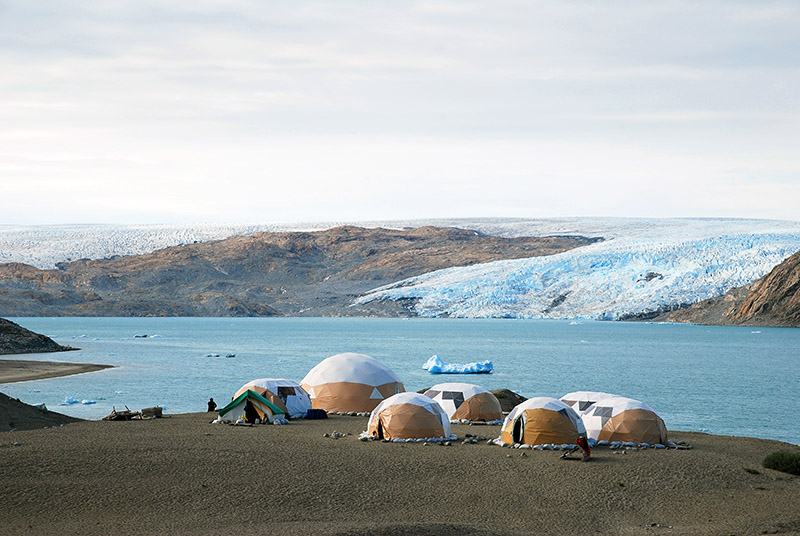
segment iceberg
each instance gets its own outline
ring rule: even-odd
[[[478,362],[460,364],[456,363],[446,363],[436,355],[434,355],[421,367],[432,374],[464,374],[487,373],[491,373],[493,369],[493,363],[489,360]]]

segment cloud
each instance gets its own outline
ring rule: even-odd
[[[319,213],[338,220],[337,207],[356,218],[421,217],[447,209],[450,215],[555,215],[592,214],[725,215],[795,218],[797,211],[782,193],[796,186],[799,66],[797,62],[799,7],[789,2],[620,3],[570,2],[309,2],[272,3],[204,1],[187,2],[4,2],[0,7],[0,180],[10,193],[2,203],[7,218],[30,224],[41,220],[86,221],[123,215],[131,222],[215,219],[217,203],[241,207],[234,216],[253,221],[279,213],[281,219],[317,219]],[[753,202],[753,185],[765,181],[758,204]],[[631,185],[660,185],[652,195]]]

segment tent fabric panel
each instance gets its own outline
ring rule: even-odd
[[[490,421],[502,419],[502,408],[496,396],[490,392],[486,391],[475,395],[467,399],[449,418],[456,420],[466,419],[472,421]]]
[[[641,408],[637,408],[620,412],[606,422],[598,436],[598,440],[617,441],[629,441],[639,443],[667,443],[667,431],[663,420],[653,412]]]
[[[440,437],[445,437],[450,434],[449,423],[446,429],[440,416],[421,406],[414,404],[394,404],[382,409],[377,413],[376,418],[372,419],[368,430],[369,434],[377,437],[377,426],[380,421],[383,431],[383,437],[389,439],[414,439]]]
[[[306,391],[313,392],[314,396],[311,398],[312,408],[317,409],[323,409],[327,411],[350,412],[368,412],[374,410],[382,400],[371,397],[375,388],[386,398],[394,394],[396,390],[404,391],[402,383],[397,382],[376,386],[350,382],[332,382],[319,385],[300,384]]]

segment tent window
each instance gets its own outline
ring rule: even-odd
[[[439,391],[433,390],[429,390],[424,393],[427,397],[434,398],[441,392]]]
[[[294,387],[287,386],[289,387],[278,387],[278,396],[285,404],[288,396],[294,396],[296,393]]]
[[[589,401],[580,401],[578,402],[579,406],[579,411],[583,412],[591,406],[592,406],[593,402]]]
[[[611,418],[613,414],[613,408],[609,407],[596,407],[593,413],[594,416],[605,418]]]
[[[452,400],[457,410],[464,401],[464,397],[462,392],[446,391],[442,393],[442,400]]]

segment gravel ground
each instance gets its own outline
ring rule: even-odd
[[[338,416],[319,421],[296,421],[288,425],[248,427],[210,424],[212,414],[198,413],[141,421],[119,422],[83,421],[46,429],[0,433],[0,534],[194,534],[277,534],[362,535],[617,534],[719,535],[776,533],[800,535],[800,478],[761,468],[763,456],[781,448],[800,448],[774,441],[673,432],[671,439],[692,444],[693,450],[614,451],[596,448],[590,462],[561,460],[558,452],[524,451],[480,444],[461,444],[466,434],[497,437],[500,426],[453,426],[460,439],[449,446],[358,441],[358,433],[366,428],[366,418]],[[349,435],[336,439],[323,436],[335,431]]]

